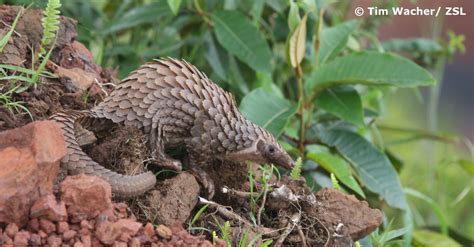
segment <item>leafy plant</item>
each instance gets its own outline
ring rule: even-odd
[[[55,38],[57,29],[59,31],[60,17],[60,13],[59,9],[61,6],[60,0],[48,0],[47,6],[44,11],[44,16],[41,21],[42,22],[43,32],[40,49],[40,55],[44,55],[46,52],[45,47],[51,44],[51,43]]]
[[[298,158],[295,163],[295,165],[291,171],[290,173],[290,177],[294,179],[297,179],[301,177],[302,165],[303,165],[301,157],[298,157]]]

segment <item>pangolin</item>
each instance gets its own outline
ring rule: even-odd
[[[186,61],[169,58],[146,63],[131,73],[119,83],[114,91],[95,107],[90,110],[57,113],[50,118],[59,123],[64,132],[67,148],[67,154],[62,161],[62,166],[70,174],[85,173],[102,177],[111,184],[113,192],[118,196],[127,197],[141,194],[153,187],[156,182],[155,176],[150,172],[132,176],[125,176],[109,170],[96,163],[82,151],[77,141],[77,125],[91,125],[95,119],[106,119],[140,128],[145,132],[152,149],[158,155],[157,160],[166,163],[177,163],[166,155],[164,149],[170,147],[185,147],[190,168],[207,191],[210,198],[214,192],[213,183],[200,168],[215,159],[239,161],[247,160],[264,163],[272,163],[285,168],[293,168],[294,161],[269,132],[248,120],[240,113],[233,96],[215,84],[202,72]]]

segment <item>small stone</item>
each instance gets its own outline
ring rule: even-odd
[[[41,244],[41,238],[39,234],[38,234],[32,233],[34,234],[31,234],[30,238],[30,242],[32,246],[40,246]]]
[[[82,242],[78,241],[74,243],[73,247],[86,247]]]
[[[65,231],[69,231],[69,224],[67,222],[63,221],[57,223],[57,232],[61,234],[62,233],[67,232]]]
[[[45,233],[50,234],[52,232],[56,231],[56,227],[55,224],[48,220],[44,219],[40,219],[39,221],[40,227]]]
[[[91,230],[93,229],[93,223],[92,225],[89,221],[85,220],[82,220],[80,223],[81,228],[85,228]]]
[[[86,246],[91,246],[92,242],[91,236],[89,235],[82,235],[81,238],[82,243]]]
[[[106,222],[99,224],[97,228],[95,233],[97,237],[102,243],[111,245],[116,239],[120,237],[120,240],[124,241],[128,241],[132,237],[139,231],[142,226],[141,224],[133,220],[127,219],[121,219],[114,223],[110,222]]]
[[[16,233],[14,239],[14,245],[17,246],[28,246],[28,242],[30,238],[30,233],[26,231],[22,230],[22,231]]]
[[[44,230],[39,230],[38,235],[43,239],[44,239],[48,237],[48,234],[43,231]]]
[[[47,242],[50,247],[57,247],[61,246],[62,243],[62,239],[59,237],[55,235],[52,235],[47,238]]]
[[[140,247],[140,240],[137,238],[132,238],[129,242],[129,247]]]
[[[36,217],[43,218],[50,220],[54,222],[63,221],[67,220],[67,215],[65,203],[61,201],[59,203],[56,199],[52,194],[48,194],[48,195],[40,197],[33,205],[30,211],[30,216],[36,218]]]
[[[14,223],[10,223],[10,225],[9,223],[5,229],[5,233],[11,238],[13,238],[15,235],[19,230],[18,226]]]
[[[11,239],[7,234],[3,234],[0,239],[0,243],[2,243],[4,245],[12,245],[13,243],[12,237]]]
[[[92,247],[102,247],[105,245],[101,244],[101,243],[97,238],[92,238]]]
[[[166,239],[170,239],[172,235],[172,232],[167,226],[163,225],[158,225],[158,226],[155,231],[157,235],[161,237],[162,238]]]
[[[153,225],[151,223],[147,223],[144,227],[144,233],[150,238],[151,238],[155,235],[155,231]]]
[[[68,241],[76,236],[76,231],[72,230],[69,230],[63,233],[63,239],[66,241]]]
[[[30,220],[27,225],[27,229],[33,232],[38,232],[39,230],[39,220],[36,218],[34,218]]]
[[[125,242],[119,241],[115,241],[113,245],[113,247],[127,247],[127,243]]]

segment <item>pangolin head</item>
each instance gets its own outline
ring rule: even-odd
[[[262,163],[274,164],[283,168],[292,169],[294,166],[294,161],[289,155],[269,132],[261,127],[249,122],[246,123],[259,133],[259,135],[250,135],[249,137],[252,142],[247,146],[240,150],[226,154],[229,160],[243,161],[247,160]]]
[[[260,155],[266,163],[270,163],[284,168],[291,169],[293,168],[295,163],[288,153],[284,150],[271,134],[270,134],[264,138],[257,139],[255,146],[256,146],[257,155]]]

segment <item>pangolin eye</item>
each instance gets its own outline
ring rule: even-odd
[[[272,153],[276,150],[275,149],[274,146],[269,146],[269,152]]]

